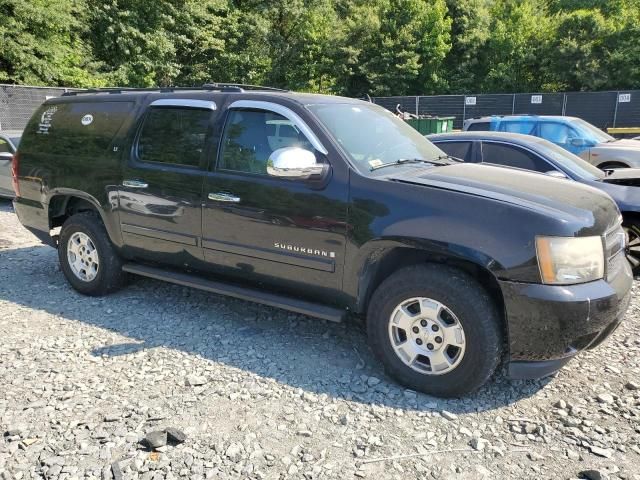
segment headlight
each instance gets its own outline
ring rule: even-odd
[[[583,283],[603,278],[604,274],[604,252],[602,238],[598,236],[590,237],[536,237],[536,244],[538,261],[543,283],[548,284],[572,284]]]

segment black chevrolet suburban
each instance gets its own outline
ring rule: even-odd
[[[136,274],[257,302],[333,321],[341,321],[347,314],[366,318],[369,343],[389,374],[407,387],[439,396],[462,396],[485,384],[504,358],[511,378],[536,378],[555,372],[579,351],[597,346],[617,328],[627,309],[632,282],[619,210],[609,196],[590,187],[513,169],[462,163],[444,153],[402,121],[376,105],[352,99],[241,86],[212,84],[204,87],[145,90],[110,89],[68,94],[45,102],[27,125],[14,166],[15,209],[21,222],[43,242],[57,248],[62,269],[71,286],[85,295],[102,295],[120,287],[126,274]]]

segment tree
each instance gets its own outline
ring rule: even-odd
[[[484,63],[490,61],[484,50],[491,33],[490,27],[492,20],[490,6],[492,0],[447,0],[448,12],[452,21],[451,34],[452,46],[446,60],[448,93],[469,93],[477,91],[480,82],[487,69]]]
[[[443,86],[444,60],[450,48],[450,21],[446,16],[446,5],[444,0],[429,2],[422,0],[380,0],[370,1],[354,0],[347,12],[346,33],[342,49],[341,76],[344,92],[351,95],[360,95],[367,93],[378,95],[419,94],[435,93]]]
[[[80,38],[81,26],[80,18],[84,15],[83,5],[70,0],[59,0],[52,2],[45,0],[0,0],[0,77],[0,81],[4,82],[37,85],[79,86],[100,84],[100,80],[85,69],[91,65],[89,50]]]

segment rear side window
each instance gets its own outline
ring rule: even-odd
[[[211,115],[211,110],[192,108],[168,107],[152,107],[146,117],[138,138],[136,150],[138,160],[145,162],[162,163],[193,167],[199,167],[205,145],[206,136]]]
[[[535,123],[531,121],[517,121],[519,122],[511,121],[504,121],[500,123],[500,131],[508,132],[513,133],[518,133],[528,135],[532,135],[535,127]]]
[[[117,133],[132,112],[134,106],[133,102],[115,102],[80,102],[43,105],[30,120],[22,137],[21,150],[26,151],[35,151],[49,154],[72,155],[80,157],[87,157],[103,155],[108,149]]]
[[[489,122],[475,122],[477,123],[472,123],[468,126],[467,131],[487,131],[491,130]]]
[[[11,153],[11,150],[8,143],[4,139],[0,138],[0,153]]]
[[[472,142],[464,142],[460,141],[450,142],[444,142],[436,143],[436,146],[442,150],[446,153],[451,156],[465,161],[472,161],[471,154],[472,146]]]
[[[552,170],[556,169],[545,161],[536,155],[525,150],[512,146],[494,143],[489,143],[483,142],[482,147],[482,154],[483,162],[529,170],[540,172],[546,172]]]

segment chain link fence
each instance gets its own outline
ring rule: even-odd
[[[621,127],[640,127],[640,90],[624,91],[551,93],[493,94],[471,95],[408,96],[373,97],[374,102],[394,112],[399,104],[401,110],[420,115],[447,116],[455,117],[454,128],[461,128],[465,119],[488,115],[529,114],[546,115],[563,115],[580,117],[600,128]],[[0,130],[23,129],[33,113],[47,98],[59,96],[68,91],[79,90],[65,88],[20,86],[0,84]]]
[[[491,115],[531,114],[540,115],[562,115],[579,117],[601,128],[640,127],[640,90],[625,91],[548,93],[458,95],[373,97],[372,101],[394,112],[398,107],[403,111],[419,115],[454,116],[454,128],[462,128],[465,119]]]
[[[34,111],[48,98],[61,96],[65,92],[78,89],[73,89],[50,87],[42,87],[20,86],[0,84],[0,130],[23,130]]]

